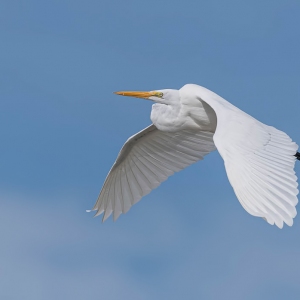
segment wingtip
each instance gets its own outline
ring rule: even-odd
[[[98,210],[93,217],[96,217],[100,215],[105,211],[101,210]]]

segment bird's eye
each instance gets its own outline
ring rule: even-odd
[[[157,92],[156,95],[157,97],[162,98],[163,97],[163,93],[161,92]]]

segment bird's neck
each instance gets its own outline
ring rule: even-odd
[[[153,123],[159,130],[169,132],[174,132],[180,130],[181,130],[181,125],[179,121],[178,117],[180,114],[181,107],[180,103],[172,105],[166,105],[157,103],[152,106],[151,117],[150,115],[151,120]]]
[[[183,98],[177,105],[165,105],[157,104],[153,105],[151,115],[151,119],[153,123],[159,130],[169,132],[174,132],[182,130],[199,130],[204,131],[215,132],[217,123],[216,118],[215,112],[205,103],[199,100],[185,102]]]

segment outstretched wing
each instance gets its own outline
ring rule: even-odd
[[[122,148],[117,158],[106,179],[93,210],[97,210],[96,217],[104,212],[103,222],[113,213],[115,221],[121,213],[126,213],[132,205],[136,203],[144,196],[159,185],[175,172],[179,171],[203,158],[203,156],[216,149],[213,140],[213,133],[209,132],[199,132],[185,130],[173,133],[159,131],[153,124],[128,139]]]
[[[241,129],[237,129],[237,125],[234,126],[235,131],[232,131],[225,140],[225,135],[216,135],[215,140],[218,149],[224,159],[227,175],[232,186],[242,206],[251,214],[255,216],[262,217],[270,224],[276,224],[279,228],[283,228],[283,222],[290,226],[293,224],[293,219],[297,214],[295,206],[298,202],[297,196],[298,192],[297,185],[297,178],[294,171],[295,158],[294,155],[297,151],[298,147],[285,133],[274,128],[257,122],[256,120],[252,120],[249,125],[248,130],[240,124]]]
[[[290,226],[293,224],[293,219],[297,214],[295,206],[298,202],[297,196],[298,192],[298,188],[297,178],[294,171],[295,157],[298,148],[297,144],[293,142],[287,134],[273,127],[265,125],[237,108],[216,94],[202,87],[192,85],[186,86],[200,97],[198,99],[204,101],[212,107],[216,113],[218,126],[214,138],[215,144],[224,161],[227,175],[238,199],[247,212],[252,215],[264,218],[270,224],[276,224],[279,228],[283,228],[283,222]]]

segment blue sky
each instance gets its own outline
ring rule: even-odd
[[[136,1],[57,0],[49,1],[1,0],[0,5],[0,105],[0,135],[1,139],[0,174],[0,299],[84,299],[91,298],[111,300],[139,299],[298,299],[300,294],[300,222],[298,216],[293,227],[281,230],[247,214],[237,200],[227,180],[222,160],[217,152],[211,154],[204,160],[175,175],[136,205],[115,223],[110,219],[105,223],[84,211],[93,206],[105,177],[123,143],[128,137],[150,124],[151,103],[138,99],[122,98],[111,94],[117,90],[149,90],[180,87],[187,83],[195,83],[207,87],[263,122],[286,132],[300,144],[299,98],[300,41],[298,36],[300,2],[295,0],[236,1]],[[295,170],[300,173],[299,163]]]

